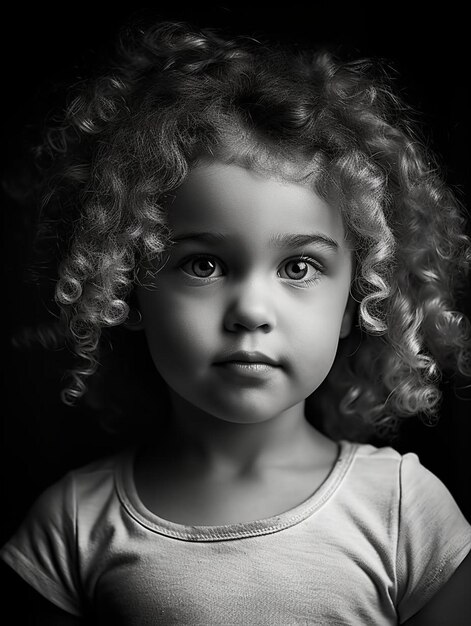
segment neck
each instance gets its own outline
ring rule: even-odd
[[[265,421],[256,423],[238,423],[226,421],[198,409],[173,393],[171,398],[173,431],[172,436],[174,447],[170,448],[173,460],[192,467],[195,472],[200,471],[210,475],[233,477],[285,466],[295,467],[315,462],[330,441],[308,423],[304,414],[304,403],[300,403]]]

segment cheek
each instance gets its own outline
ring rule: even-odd
[[[208,319],[208,309],[203,310],[193,301],[174,295],[170,298],[164,293],[155,293],[151,295],[147,294],[140,301],[146,334],[151,353],[158,368],[167,367],[171,365],[180,366],[189,365],[204,353],[212,325]]]
[[[291,346],[293,357],[301,371],[308,378],[312,376],[326,376],[332,365],[337,351],[344,306],[343,299],[323,299],[319,298],[316,303],[299,311],[297,316],[292,319],[296,327],[291,329]]]

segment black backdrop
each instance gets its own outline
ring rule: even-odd
[[[429,145],[439,153],[447,178],[465,205],[469,206],[469,63],[467,21],[462,11],[448,4],[446,14],[409,14],[409,5],[381,3],[380,15],[357,2],[358,8],[346,10],[336,3],[317,3],[311,10],[299,2],[277,8],[228,3],[188,8],[180,3],[158,3],[152,12],[163,18],[188,20],[200,25],[220,26],[249,35],[268,33],[283,39],[335,44],[354,55],[379,56],[388,60],[398,73],[397,83],[407,99],[420,113]],[[9,330],[30,311],[25,310],[32,306],[21,285],[26,246],[22,213],[3,197],[3,295],[4,329],[2,419],[2,498],[4,505],[2,539],[10,534],[38,492],[69,468],[84,463],[107,448],[99,428],[86,413],[61,406],[48,366],[47,356],[36,352],[26,355],[9,349]],[[15,7],[4,13],[2,33],[3,133],[2,168],[22,159],[24,129],[43,118],[44,114],[61,102],[64,85],[85,76],[96,54],[107,47],[121,22],[139,7],[105,7],[63,4],[64,9]],[[410,422],[396,446],[401,451],[415,451],[424,464],[444,481],[471,522],[470,444],[471,396],[469,389],[456,393],[446,386],[440,421],[437,427],[428,428],[416,421]]]

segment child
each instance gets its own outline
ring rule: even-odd
[[[134,347],[145,337],[147,354],[134,358],[125,373],[130,378],[150,354],[154,367],[148,388],[150,425],[118,452],[70,472],[41,495],[16,533],[3,547],[2,558],[43,598],[32,611],[53,623],[168,624],[460,624],[471,618],[469,599],[471,527],[444,485],[416,457],[373,442],[391,440],[406,417],[432,421],[439,407],[441,374],[469,376],[470,323],[456,305],[469,263],[470,246],[458,204],[439,177],[385,75],[369,61],[341,62],[327,52],[293,51],[166,22],[122,41],[118,57],[106,72],[81,87],[62,123],[49,131],[39,155],[49,159],[40,190],[43,200],[38,232],[59,268],[54,292],[61,314],[52,330],[36,332],[45,346],[65,342],[77,357],[62,395],[67,405],[88,398],[98,407],[100,375],[119,360],[120,326]],[[134,408],[127,417],[141,426],[141,395],[122,384]]]

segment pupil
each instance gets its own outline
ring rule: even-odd
[[[214,270],[214,263],[207,259],[198,259],[195,263],[196,273],[211,274]]]
[[[293,262],[292,264],[292,268],[293,268],[291,272],[293,274],[302,274],[303,277],[306,273],[307,267],[306,263],[301,261],[302,262]],[[300,276],[296,276],[297,279]]]

